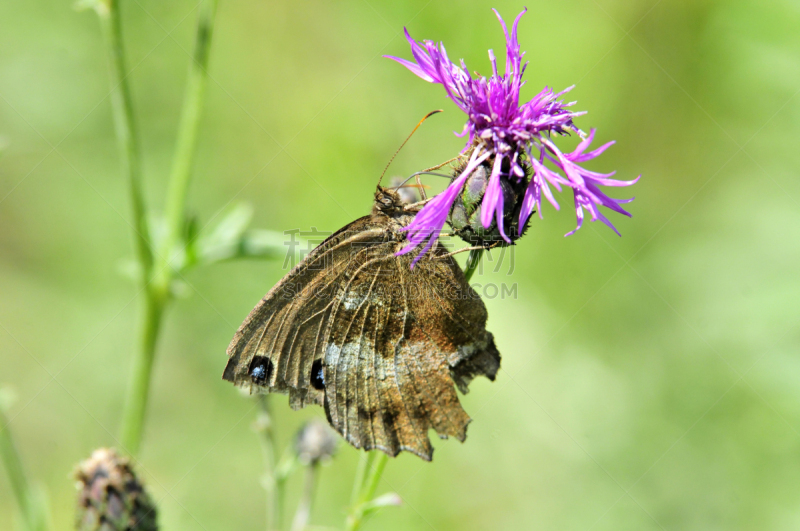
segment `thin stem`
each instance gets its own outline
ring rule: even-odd
[[[484,249],[480,248],[481,249],[471,249],[467,259],[466,267],[464,273],[465,278],[468,283],[476,270],[480,262]]]
[[[134,359],[133,372],[123,416],[121,441],[124,450],[133,455],[137,453],[141,443],[145,416],[149,394],[151,378],[157,340],[160,329],[166,298],[154,292],[148,292],[144,300],[142,322],[138,350]]]
[[[372,469],[366,480],[364,487],[363,494],[360,499],[361,503],[365,503],[369,501],[373,498],[379,482],[388,461],[388,455],[382,452],[376,452],[376,457],[374,460]]]
[[[296,468],[299,462],[296,457],[296,454],[290,446],[285,451],[275,470],[275,511],[276,529],[281,529],[283,520],[283,509],[285,502],[286,483],[290,475]]]
[[[258,400],[261,410],[257,423],[265,464],[265,472],[263,478],[263,485],[266,491],[267,503],[267,531],[273,531],[279,529],[280,515],[280,506],[277,493],[278,483],[276,476],[275,436],[269,402],[269,395],[259,395]]]
[[[383,472],[388,461],[388,456],[382,452],[375,451],[371,454],[376,454],[372,460],[372,465],[366,477],[359,478],[358,475],[356,481],[361,481],[360,492],[355,503],[351,508],[347,517],[345,527],[345,531],[355,531],[360,528],[364,516],[369,503],[373,498]]]
[[[124,448],[133,455],[138,451],[141,443],[157,342],[165,307],[168,301],[172,273],[168,262],[171,252],[178,240],[184,227],[185,203],[206,84],[206,69],[217,0],[206,0],[200,10],[193,62],[190,67],[189,78],[184,101],[167,201],[167,235],[160,251],[159,268],[154,272],[152,250],[148,247],[146,255],[138,253],[146,297],[143,311],[139,347],[134,363],[132,380],[123,416],[122,441]],[[132,104],[123,73],[124,68],[118,0],[109,0],[109,43],[118,68],[112,68],[112,73],[117,76],[124,108],[123,120],[118,118],[117,135],[131,147],[128,151],[135,154],[138,160],[138,147],[134,141]],[[144,208],[138,179],[132,179],[131,191],[137,215],[144,219]],[[137,223],[140,236],[145,234]],[[138,177],[138,161],[135,168]]]
[[[376,454],[376,452],[367,452],[361,454],[357,469],[351,497],[351,506],[354,506],[358,503],[367,474],[370,469]]]
[[[217,6],[217,0],[205,0],[200,8],[192,60],[190,67],[173,160],[165,207],[166,235],[160,251],[161,261],[157,277],[160,283],[168,282],[171,273],[170,260],[185,228],[185,214],[187,193],[191,178],[191,171],[195,155],[199,127],[208,77],[207,73],[214,18]]]
[[[105,0],[96,10],[100,19],[108,51],[112,87],[111,100],[116,134],[124,173],[128,181],[129,191],[133,215],[137,257],[141,266],[141,285],[146,287],[152,269],[153,259],[142,188],[141,165],[141,158],[130,87],[128,81],[122,34],[120,13],[118,0]]]
[[[26,531],[38,531],[45,528],[43,515],[39,514],[39,508],[29,482],[19,454],[13,440],[8,420],[0,404],[0,455],[8,476],[10,485],[17,503]]]
[[[134,453],[138,450],[151,370],[152,360],[162,309],[150,284],[153,267],[153,256],[143,195],[139,147],[130,88],[127,78],[119,4],[119,0],[105,0],[96,6],[103,30],[108,50],[112,88],[111,99],[116,133],[124,172],[127,177],[134,221],[133,228],[140,273],[139,283],[145,294],[145,301],[141,308],[139,348],[134,363],[134,375],[123,419],[123,445],[127,451]]]
[[[319,466],[317,462],[312,462],[306,469],[303,491],[291,528],[292,531],[303,531],[309,523],[314,497],[314,493],[318,469]]]

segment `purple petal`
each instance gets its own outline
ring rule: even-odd
[[[503,196],[502,195],[502,188],[500,182],[500,173],[502,161],[502,156],[498,154],[495,158],[488,185],[481,202],[481,222],[484,228],[488,228],[491,225],[498,203],[502,209]]]
[[[584,217],[583,211],[578,198],[578,194],[575,194],[574,199],[576,210],[577,224],[576,228],[564,235],[566,236],[564,237],[572,235],[583,226],[582,225]]]
[[[535,206],[539,211],[541,217],[540,196],[540,189],[535,180],[531,179],[526,189],[522,202],[519,223],[519,230],[522,231]]]
[[[592,143],[595,133],[596,129],[592,128],[588,137],[581,141],[576,148],[572,154],[573,156],[582,154],[587,147]]]
[[[595,150],[585,154],[572,158],[576,162],[584,162],[595,158],[601,154],[610,147],[616,143],[615,141],[610,141]]]
[[[406,28],[404,28],[404,34],[411,47],[411,52],[421,69],[434,79],[434,82],[441,82],[441,80],[435,76],[436,70],[432,58],[427,54],[422,46],[410,36],[410,34]]]
[[[429,75],[420,67],[416,64],[404,59],[392,56],[384,55],[383,57],[393,60],[401,64],[407,68],[413,73],[424,80],[430,82],[435,82],[435,80]]]

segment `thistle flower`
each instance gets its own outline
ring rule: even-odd
[[[81,531],[157,531],[155,505],[134,473],[127,459],[119,456],[113,449],[102,448],[94,451],[89,459],[81,463],[75,473],[79,490],[76,528]]]
[[[598,156],[614,142],[608,143],[592,151],[586,152],[594,137],[594,128],[588,136],[574,125],[573,119],[586,113],[569,110],[575,102],[566,103],[561,99],[573,86],[557,93],[546,87],[529,102],[519,105],[521,78],[526,68],[517,37],[517,27],[524,10],[516,18],[510,33],[501,16],[494,10],[502,26],[506,41],[505,75],[500,75],[494,53],[489,51],[492,73],[491,77],[470,74],[462,59],[459,67],[449,60],[443,44],[430,41],[417,42],[405,31],[415,62],[387,55],[427,82],[443,84],[449,98],[469,117],[460,136],[469,135],[463,153],[468,155],[468,163],[443,193],[438,195],[425,206],[407,228],[409,244],[399,253],[405,253],[428,240],[421,257],[438,237],[464,185],[477,168],[483,164],[490,176],[481,199],[480,221],[484,228],[495,227],[504,242],[509,243],[520,236],[534,209],[538,209],[541,217],[541,200],[543,195],[558,211],[559,205],[551,190],[551,186],[560,192],[564,186],[572,189],[577,219],[577,228],[566,235],[572,234],[582,225],[585,208],[592,221],[600,220],[619,234],[611,223],[599,210],[599,205],[631,217],[620,205],[632,201],[609,198],[598,186],[628,186],[639,180],[621,181],[609,179],[615,173],[601,174],[587,170],[579,165]],[[504,198],[502,180],[517,184],[528,180],[528,173],[532,173],[520,205],[509,205]],[[583,139],[573,153],[563,153],[553,142],[552,137],[577,133]],[[504,218],[518,211],[518,222],[511,235],[507,234]]]

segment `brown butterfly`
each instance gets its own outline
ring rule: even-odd
[[[430,461],[433,450],[427,433],[433,427],[442,439],[452,435],[463,442],[470,419],[461,406],[454,387],[466,394],[469,382],[478,374],[493,380],[501,362],[492,334],[485,330],[487,310],[476,292],[470,288],[459,266],[443,246],[437,244],[411,269],[411,264],[418,251],[399,256],[394,254],[406,244],[403,228],[411,222],[420,204],[404,205],[396,191],[378,186],[372,213],[345,226],[318,246],[265,296],[240,327],[227,350],[229,359],[222,378],[252,391],[288,393],[293,410],[311,403],[323,406],[330,425],[356,448],[381,450],[394,457],[403,449]]]
[[[501,361],[491,333],[485,330],[487,310],[448,251],[436,241],[424,258],[416,261],[420,249],[399,256],[395,255],[407,244],[404,230],[427,200],[407,205],[397,191],[380,187],[385,169],[378,184],[371,214],[356,220],[327,238],[265,295],[238,330],[227,350],[229,359],[222,378],[251,391],[287,393],[293,410],[311,403],[323,406],[329,423],[355,448],[379,449],[394,457],[403,449],[431,461],[433,451],[427,432],[433,427],[442,439],[453,435],[463,442],[470,419],[461,407],[453,384],[464,394],[473,378],[481,374],[493,381]],[[393,156],[386,168],[425,120],[442,110],[436,110],[423,117]],[[402,183],[415,177],[424,199],[424,187],[417,178],[457,159],[453,159],[435,167],[414,174]]]

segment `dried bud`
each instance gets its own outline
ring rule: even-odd
[[[462,189],[456,198],[449,213],[448,222],[458,236],[471,245],[487,247],[498,245],[503,246],[508,244],[501,234],[495,217],[488,228],[484,227],[481,221],[482,203],[489,181],[492,169],[490,160],[478,166],[467,179]],[[529,181],[527,164],[522,166],[526,174],[522,179],[500,179],[500,185],[503,202],[503,226],[506,234],[512,242],[519,238],[527,229],[528,223],[519,231],[519,222],[523,199]],[[462,173],[464,167],[455,168],[453,179]]]
[[[327,461],[332,457],[336,449],[337,443],[337,438],[327,425],[317,419],[307,422],[301,429],[296,436],[295,447],[299,461],[304,464],[316,464],[321,461]]]
[[[390,180],[390,188],[395,189],[404,204],[411,204],[420,200],[419,194],[413,183],[410,185],[405,185],[401,186],[405,181],[404,177],[394,176]]]
[[[154,531],[158,529],[156,521],[156,507],[135,475],[127,459],[120,456],[112,449],[102,448],[94,451],[89,459],[81,463],[75,473],[79,490],[76,529],[80,531]]]

